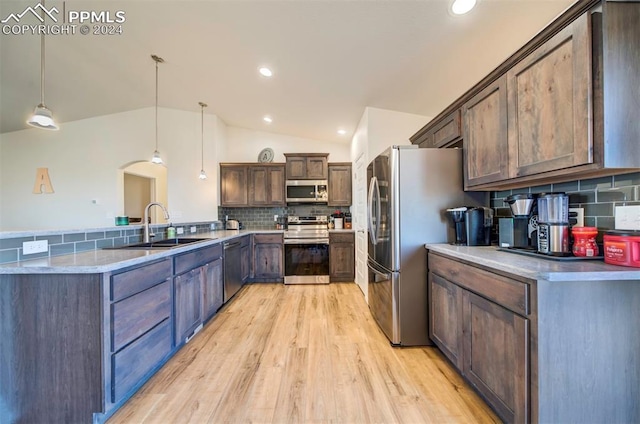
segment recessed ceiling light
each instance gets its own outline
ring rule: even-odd
[[[274,120],[269,116],[267,115],[263,117],[263,121],[270,124]]]
[[[273,74],[272,70],[266,67],[260,67],[259,70],[259,72],[262,76],[267,77],[271,77]]]
[[[347,131],[343,129],[338,129],[337,132],[339,135],[346,135],[347,133]]]
[[[475,6],[478,0],[454,0],[451,6],[451,12],[456,15],[460,15],[465,14],[472,10]]]

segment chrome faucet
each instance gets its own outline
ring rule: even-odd
[[[149,211],[152,206],[159,206],[163,210],[164,214],[166,220],[169,220],[169,214],[166,208],[161,203],[155,202],[151,202],[145,207],[144,212],[144,242],[146,243],[150,242],[150,239],[156,235],[150,232],[149,219]]]

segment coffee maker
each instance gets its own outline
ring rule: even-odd
[[[455,245],[482,246],[486,246],[490,245],[491,228],[493,223],[493,209],[486,207],[459,207],[445,210],[448,216],[455,235]]]
[[[532,194],[517,194],[508,196],[504,202],[509,205],[511,212],[512,218],[499,218],[499,243],[500,247],[509,247],[525,249],[537,249],[537,235],[532,238],[532,233],[536,230],[536,226],[532,224],[535,207],[535,196]]]
[[[570,227],[569,218],[569,201],[568,196],[564,193],[544,193],[539,195],[537,200],[538,214],[538,252],[543,254],[557,256],[566,256],[570,255],[569,244],[569,231]]]

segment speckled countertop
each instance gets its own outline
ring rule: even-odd
[[[542,258],[538,258],[519,254],[501,251],[495,246],[480,247],[468,246],[457,246],[446,244],[426,244],[424,248],[455,259],[459,259],[479,266],[486,269],[534,280],[561,281],[593,281],[616,280],[634,280],[640,284],[640,269],[606,264],[603,260],[588,260],[560,261]]]
[[[0,274],[60,274],[69,273],[82,274],[107,272],[160,259],[229,240],[243,235],[267,233],[283,233],[283,230],[223,230],[179,236],[183,238],[208,238],[212,239],[169,249],[144,250],[140,249],[131,250],[125,249],[101,249],[66,255],[42,258],[4,264],[0,264]]]

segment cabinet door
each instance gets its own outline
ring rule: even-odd
[[[330,233],[329,258],[330,282],[353,282],[355,278],[355,234],[351,233],[346,234],[342,234]]]
[[[524,318],[479,296],[465,290],[463,294],[463,329],[464,333],[463,354],[463,374],[482,394],[505,422],[529,423],[529,377],[528,373],[529,365],[529,322]]]
[[[429,289],[430,305],[429,336],[441,350],[458,369],[463,369],[462,359],[463,339],[462,313],[463,289],[458,286],[435,274],[429,272]]]
[[[432,145],[427,147],[442,147],[460,139],[462,135],[461,130],[461,110],[457,109],[446,117],[432,129],[433,133],[432,137],[430,139]]]
[[[306,179],[307,171],[306,167],[307,165],[306,157],[298,156],[286,156],[286,179]]]
[[[281,235],[254,235],[254,256],[253,269],[255,278],[268,278],[283,279],[283,241]]]
[[[274,206],[282,206],[286,205],[285,188],[285,167],[283,166],[271,167],[268,170],[269,192],[268,190],[269,205]]]
[[[585,13],[579,18],[508,71],[507,76],[508,104],[508,133],[510,177],[524,176],[586,164],[593,163],[593,144],[591,92],[592,83],[591,58],[590,13]]]
[[[247,282],[250,276],[250,247],[248,244],[241,247],[241,269],[242,281],[243,283]]]
[[[175,332],[176,346],[185,342],[186,338],[190,336],[196,328],[202,321],[201,292],[201,269],[198,268],[175,277],[174,282],[175,322]]]
[[[464,183],[465,188],[487,183],[498,181],[508,178],[508,164],[507,107],[506,77],[502,76],[475,96],[463,106],[464,134]]]
[[[329,164],[328,169],[328,206],[351,206],[352,198],[352,168],[350,164]]]
[[[203,285],[202,290],[202,320],[204,321],[208,319],[216,313],[223,303],[223,262],[221,258],[201,267],[201,276]]]
[[[248,206],[247,178],[247,166],[220,165],[220,196],[221,206]]]
[[[252,166],[248,168],[248,193],[249,199],[248,201],[250,206],[264,206],[270,204],[269,193],[269,171],[267,167],[262,167]]]
[[[322,180],[326,180],[328,177],[328,164],[326,155],[322,157],[318,156],[312,156],[306,158],[306,179]]]

